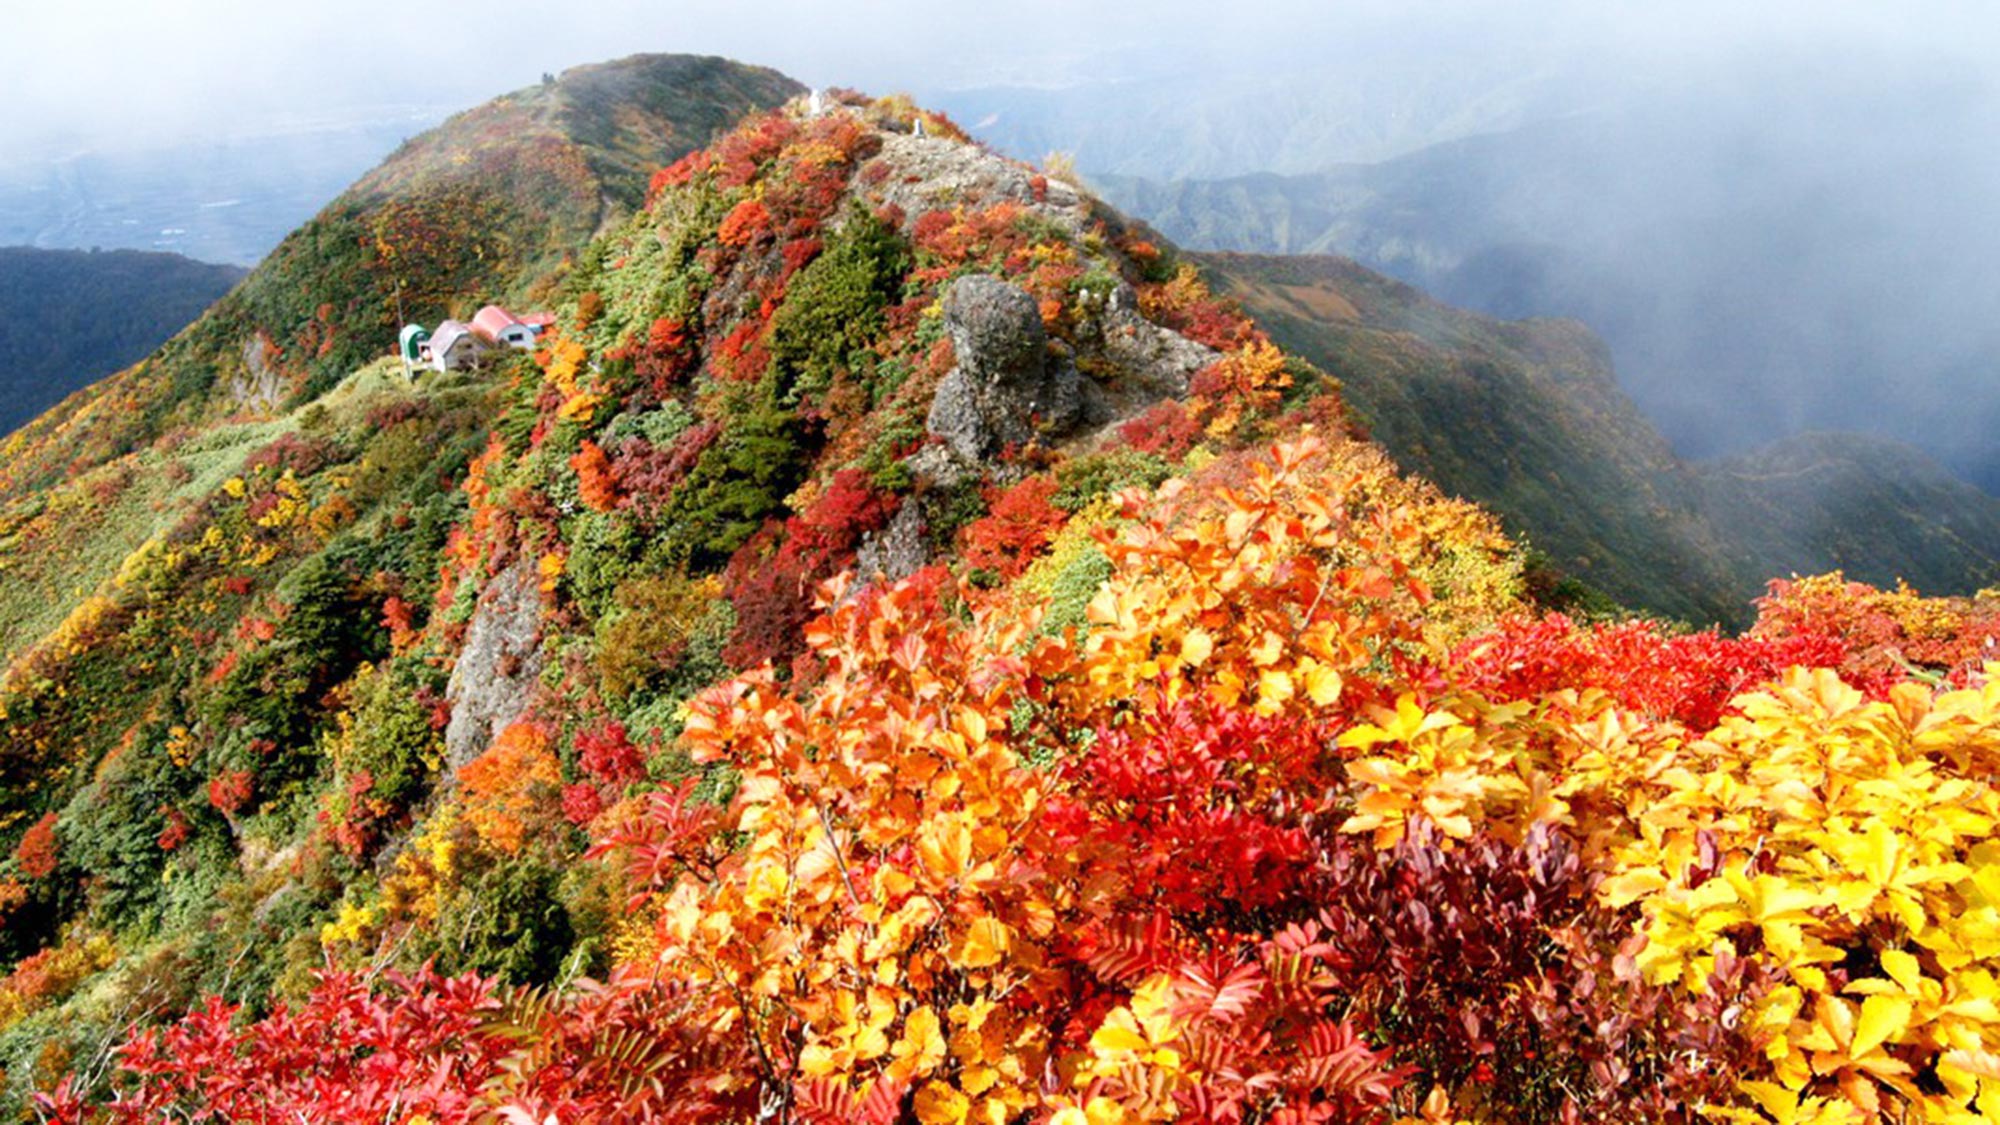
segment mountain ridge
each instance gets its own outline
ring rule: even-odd
[[[1683,461],[1618,386],[1607,347],[1580,322],[1540,319],[1501,321],[1459,310],[1342,257],[1205,254],[1198,258],[1280,341],[1339,377],[1357,412],[1400,462],[1448,490],[1491,506],[1565,570],[1626,603],[1694,622],[1742,624],[1769,579],[1839,569],[1880,586],[1907,580],[1929,591],[1970,594],[2000,579],[2000,501],[1957,479],[1915,449],[1886,439],[1824,433],[1789,439],[1752,454],[1713,461]],[[1780,468],[1793,475],[1794,489],[1749,487],[1751,474]]]
[[[635,936],[618,921],[610,868],[584,863],[585,826],[647,808],[651,793],[695,791],[721,801],[736,782],[678,742],[694,695],[747,669],[805,684],[826,673],[809,643],[823,585],[860,566],[873,597],[927,589],[939,621],[972,595],[1032,598],[1048,635],[1085,627],[1110,563],[1095,532],[1123,527],[1120,494],[1193,472],[1249,471],[1249,449],[1292,434],[1371,501],[1432,518],[1447,534],[1398,547],[1398,571],[1435,577],[1424,636],[1444,645],[1520,585],[1512,547],[1484,514],[1401,475],[1373,448],[1348,439],[1337,389],[1212,295],[1170,249],[1058,177],[974,146],[948,119],[897,99],[838,94],[760,111],[645,178],[639,207],[563,228],[578,240],[545,259],[511,251],[490,265],[479,240],[443,241],[444,280],[478,287],[441,300],[439,310],[526,292],[555,316],[531,351],[495,349],[473,367],[423,372],[413,382],[390,354],[394,325],[322,311],[340,293],[380,296],[327,247],[438,182],[400,171],[449,166],[453,151],[548,109],[540,89],[458,117],[365,181],[386,189],[387,211],[359,209],[372,185],[307,224],[244,288],[303,286],[288,299],[332,335],[281,336],[269,293],[243,291],[136,366],[73,397],[10,439],[0,488],[0,1065],[17,1108],[55,1038],[92,1058],[127,1033],[120,1006],[136,995],[164,1011],[194,1003],[200,991],[260,1009],[310,994],[315,967],[410,956],[523,984],[610,971]],[[281,395],[233,395],[254,344],[285,363]],[[478,162],[485,176],[554,147],[532,137]],[[89,952],[84,974],[41,988],[38,967]]]
[[[835,92],[758,111],[648,177],[641,205],[561,256],[560,230],[489,265],[476,238],[430,247],[450,277],[531,293],[551,316],[532,344],[410,377],[381,328],[355,318],[284,394],[239,400],[203,359],[246,346],[242,321],[214,318],[13,443],[25,466],[0,497],[0,613],[10,648],[0,699],[0,1110],[90,1125],[183,1118],[419,1121],[1141,1122],[1188,1107],[1387,1120],[1680,1120],[1694,1106],[1748,1106],[1767,1046],[1721,1005],[1757,1004],[1784,967],[1757,946],[1697,994],[1627,967],[1642,909],[1675,909],[1686,855],[1704,856],[1692,825],[1638,860],[1574,839],[1646,841],[1633,807],[1678,809],[1682,776],[1773,778],[1826,830],[1856,831],[1848,775],[1799,801],[1795,771],[1714,756],[1772,726],[1867,757],[1912,721],[1988,733],[1993,691],[1951,692],[2000,633],[2000,600],[1938,600],[1818,578],[1776,595],[1749,637],[1541,616],[1530,562],[1489,512],[1405,471],[1358,430],[1339,379],[1282,347],[1174,248],[1052,171],[1005,160],[906,99]],[[1382,357],[1444,370],[1447,391],[1530,389],[1550,415],[1619,406],[1595,340],[1572,324],[1493,325],[1349,269],[1342,288],[1295,276],[1278,296],[1319,325],[1384,319]],[[1808,912],[1814,941],[1868,943],[1906,910],[1886,901],[1867,922]],[[1892,781],[1973,791],[1976,769],[1889,761]],[[520,100],[475,113],[415,147],[438,151],[523,111]],[[72,443],[73,427],[138,403],[118,442]],[[1752,826],[1731,828],[1729,851],[1812,859]],[[381,292],[338,270],[294,299]],[[1631,885],[1653,898],[1614,909],[1599,888]]]
[[[573,101],[588,109],[586,94],[651,89],[626,127],[634,137],[666,144],[653,157],[662,164],[706,141],[745,111],[778,103],[804,89],[775,72],[705,56],[637,55],[565,72],[565,82],[527,88],[462,113],[408,143],[288,237],[224,300],[181,332],[150,361],[90,388],[35,421],[41,435],[65,429],[64,458],[45,460],[15,456],[0,474],[0,491],[57,480],[77,456],[113,457],[174,427],[237,410],[243,396],[230,388],[250,382],[259,397],[297,405],[378,355],[379,340],[409,320],[469,314],[487,300],[527,299],[562,266],[563,247],[580,245],[644,185],[627,156],[592,158],[590,146],[564,137],[555,126]],[[124,401],[116,409],[87,409],[114,395]]]

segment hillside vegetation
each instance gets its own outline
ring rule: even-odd
[[[1877,585],[1905,581],[1934,592],[1969,593],[2000,581],[2000,500],[1956,479],[1907,445],[1855,435],[1808,435],[1751,455],[1708,462],[1682,462],[1619,388],[1602,342],[1574,320],[1499,321],[1452,308],[1341,257],[1216,255],[1203,258],[1216,280],[1284,344],[1341,379],[1354,412],[1401,465],[1498,513],[1564,572],[1628,605],[1698,624],[1744,625],[1770,577],[1840,570]]]
[[[748,111],[776,104],[803,89],[780,74],[712,58],[644,55],[566,72],[560,81],[517,92],[461,114],[410,142],[287,238],[231,294],[142,364],[81,392],[35,421],[24,441],[8,451],[0,490],[18,495],[61,480],[77,465],[100,463],[181,427],[197,427],[237,411],[296,406],[325,391],[380,352],[401,323],[468,315],[490,300],[532,303],[549,298],[570,256],[593,234],[625,213],[644,189],[643,161],[657,167],[705,143]],[[610,148],[593,142],[613,115],[621,121]]]
[[[1743,1121],[1969,1120],[1993,1110],[1993,915],[2000,693],[1982,660],[2000,634],[2000,600],[1926,598],[1821,576],[1775,587],[1748,636],[1679,632],[1640,620],[1584,628],[1536,604],[1527,561],[1488,512],[1407,474],[1357,432],[1339,381],[1278,345],[1174,252],[1058,176],[997,157],[906,100],[844,93],[760,112],[650,175],[639,207],[578,247],[559,276],[493,282],[545,294],[558,320],[536,349],[412,382],[382,357],[281,400],[211,401],[158,428],[91,429],[112,396],[84,397],[19,439],[0,566],[53,583],[49,558],[73,558],[82,587],[9,595],[13,657],[0,683],[0,1052],[10,1109],[60,1122],[609,1122],[1694,1121],[1709,1107]],[[137,395],[190,354],[171,345],[114,391]],[[84,432],[123,433],[124,447],[47,446]]]
[[[11,431],[48,409],[67,395],[141,359],[230,289],[245,273],[238,268],[194,261],[176,254],[124,251],[94,252],[0,246],[0,432]]]

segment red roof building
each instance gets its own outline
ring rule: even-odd
[[[539,330],[498,305],[488,305],[479,310],[471,322],[471,329],[485,339],[494,343],[525,349],[531,347]]]

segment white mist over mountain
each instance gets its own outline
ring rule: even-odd
[[[2000,191],[2000,8],[1970,0],[1636,4],[1426,0],[1218,5],[1189,2],[948,6],[902,0],[841,5],[583,0],[557,8],[511,0],[469,6],[372,0],[310,6],[203,0],[167,5],[81,0],[8,12],[9,65],[0,75],[0,243],[161,248],[247,264],[393,147],[450,112],[575,64],[641,51],[713,52],[775,67],[810,83],[913,92],[1016,156],[1069,152],[1085,172],[1170,181],[1276,173],[1324,179],[1184,196],[1175,232],[1197,244],[1346,252],[1490,312],[1581,316],[1611,339],[1626,385],[1687,455],[1715,455],[1811,428],[1861,428],[1915,442],[1990,489],[2000,487],[2000,277],[2000,235],[1987,216]],[[1259,191],[1284,197],[1275,217],[1250,207]]]

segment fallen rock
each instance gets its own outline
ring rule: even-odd
[[[1105,300],[1102,315],[1095,320],[1096,336],[1093,342],[1105,360],[1119,369],[1126,377],[1139,398],[1149,402],[1165,398],[1185,398],[1192,375],[1222,358],[1219,352],[1149,320],[1138,312],[1132,288],[1121,283]]]
[[[930,554],[924,537],[925,521],[922,505],[914,499],[902,505],[887,526],[869,536],[859,548],[855,568],[857,575],[864,579],[879,577],[892,582],[906,578],[930,562]]]

